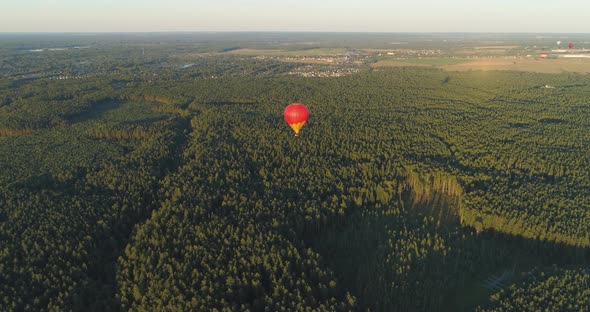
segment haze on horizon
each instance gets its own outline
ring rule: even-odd
[[[0,6],[0,32],[146,32],[169,31],[325,31],[348,32],[516,32],[539,33],[590,33],[590,20],[586,17],[590,9],[590,2],[582,0],[523,0],[519,1],[509,0],[485,1],[461,0],[392,1],[380,0],[353,1],[349,0],[285,0],[281,1],[261,0],[225,0],[221,1],[201,0],[106,0],[102,1],[72,0],[4,0]]]

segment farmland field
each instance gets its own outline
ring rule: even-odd
[[[523,58],[515,59],[490,58],[488,59],[477,59],[466,63],[446,65],[441,67],[446,70],[453,71],[486,70],[502,70],[519,71],[545,73],[558,73],[567,72],[590,73],[590,60],[584,59],[580,60],[558,59],[521,59]]]
[[[470,62],[470,60],[462,58],[410,58],[406,59],[387,59],[379,61],[370,66],[377,67],[388,67],[411,66],[429,66],[436,67],[450,65],[458,64],[462,64]]]
[[[569,59],[543,59],[521,58],[474,58],[470,59],[460,58],[435,58],[431,59],[392,59],[382,60],[372,64],[373,67],[402,67],[406,66],[429,67],[433,67],[443,69],[449,71],[469,71],[476,70],[491,71],[495,70],[506,71],[518,71],[544,73],[560,73],[565,72],[590,73],[590,60],[584,59],[577,60]]]
[[[238,55],[263,56],[311,56],[334,55],[341,54],[346,52],[347,50],[343,48],[319,48],[317,49],[293,50],[281,50],[249,49],[237,49],[226,53],[229,54]]]

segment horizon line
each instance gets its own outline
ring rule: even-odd
[[[375,34],[526,34],[530,35],[535,34],[586,34],[590,35],[590,32],[522,32],[518,31],[512,32],[474,31],[325,31],[295,30],[282,30],[278,31],[266,30],[222,30],[218,31],[212,30],[189,30],[185,31],[181,30],[161,30],[157,31],[0,31],[0,34],[147,34],[170,33],[342,33]]]

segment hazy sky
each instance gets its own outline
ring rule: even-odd
[[[406,0],[402,1],[386,0],[182,0],[0,0],[0,32],[92,32],[131,31],[339,31],[412,32],[590,32],[590,0]]]

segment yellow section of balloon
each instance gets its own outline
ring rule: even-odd
[[[295,123],[288,125],[292,128],[296,135],[298,134],[301,128],[305,125],[306,121],[302,121],[304,122]]]

